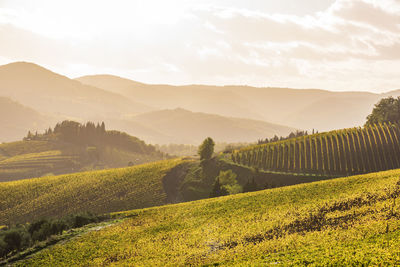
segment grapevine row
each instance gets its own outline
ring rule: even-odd
[[[232,159],[235,163],[258,168],[269,171],[277,171],[299,173],[314,173],[328,175],[346,175],[364,173],[400,168],[400,124],[389,124],[383,123],[370,126],[339,130],[311,135],[260,145],[245,148],[232,152]]]

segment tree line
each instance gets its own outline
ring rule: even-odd
[[[10,227],[6,227],[0,230],[0,259],[8,258],[14,255],[18,252],[29,248],[41,241],[45,241],[52,236],[62,235],[63,231],[74,228],[78,228],[88,224],[103,221],[110,218],[108,215],[96,215],[87,212],[78,214],[70,215],[60,219],[42,219],[26,224],[20,224]]]
[[[123,132],[112,130],[107,130],[104,122],[95,124],[94,122],[88,122],[83,124],[73,121],[66,120],[56,124],[54,128],[49,128],[42,134],[37,133],[33,134],[29,131],[27,135],[24,139],[25,141],[36,140],[53,140],[71,143],[79,145],[100,147],[111,146],[143,154],[156,152],[156,148],[154,146],[145,144],[145,142],[135,137],[129,135]]]
[[[281,141],[293,138],[309,135],[308,131],[306,131],[296,130],[295,132],[291,132],[288,136],[284,137],[282,136],[278,137],[277,135],[273,135],[275,136],[271,138],[259,139],[257,143],[258,144],[266,144]],[[313,128],[312,133],[313,134],[318,133],[318,131],[315,131]]]

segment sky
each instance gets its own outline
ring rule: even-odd
[[[400,88],[400,0],[284,0],[276,1],[254,0],[143,0],[87,0],[83,1],[73,0],[0,0],[0,64],[21,61],[33,62],[71,78],[91,74],[112,74],[147,83],[182,84],[248,85],[265,87],[318,88],[339,91],[362,91],[383,92]]]

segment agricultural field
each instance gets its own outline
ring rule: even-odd
[[[54,142],[42,141],[31,141],[27,142],[18,141],[14,142],[0,144],[0,155],[10,157],[27,153],[38,153],[56,149],[60,146]]]
[[[105,265],[152,266],[219,265],[223,266],[274,265],[282,266],[301,265],[330,266],[373,265],[378,266],[387,265],[394,266],[400,262],[400,204],[398,198],[400,194],[400,170],[381,172],[253,192],[191,202],[122,212],[114,215],[125,216],[126,220],[96,231],[92,231],[42,251],[23,261],[17,262],[16,266],[101,266]]]
[[[22,154],[6,158],[2,160],[0,158],[0,181],[5,181],[30,177],[39,177],[43,175],[55,172],[58,173],[67,173],[77,171],[80,167],[79,163],[80,159],[78,155],[65,155],[59,150],[52,150],[48,151],[35,153],[30,153]]]
[[[0,144],[0,182],[33,177],[39,177],[48,174],[53,174],[68,173],[79,170],[80,166],[79,161],[81,160],[76,152],[76,147],[67,147],[64,143],[48,141],[18,141],[16,142]]]
[[[400,168],[400,124],[376,124],[362,128],[356,128],[346,129],[304,136],[262,145],[248,147],[234,152],[232,155],[232,160],[237,163],[258,168],[265,170],[290,172],[297,173],[314,173],[323,174],[329,176],[341,175],[343,176],[387,170]]]
[[[163,178],[175,167],[188,161],[180,159],[174,159],[125,168],[86,172],[57,176],[52,176],[0,183],[0,225],[30,222],[43,217],[60,217],[70,214],[82,212],[104,213],[167,204],[167,195],[163,186]]]
[[[106,147],[99,149],[95,147],[88,147],[76,145],[70,143],[49,141],[21,141],[10,143],[0,144],[0,182],[10,181],[43,176],[64,174],[82,171],[86,171],[103,169],[124,167],[130,165],[137,165],[162,159],[162,156],[153,154],[139,153],[125,150],[114,147]]]
[[[72,121],[64,121],[55,125],[54,129],[50,128],[46,130],[43,134],[37,133],[33,134],[29,131],[27,136],[21,141],[0,144],[0,182],[24,179],[29,178],[78,172],[130,166],[167,159],[171,157],[155,149],[155,147],[146,143],[138,138],[119,131],[105,129],[105,124],[96,124],[92,122],[88,122],[84,124]]]

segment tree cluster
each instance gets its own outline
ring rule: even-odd
[[[225,171],[220,171],[219,175],[216,178],[214,183],[213,188],[210,194],[210,197],[216,197],[225,195],[241,193],[243,190],[242,186],[239,185],[237,179],[236,180],[237,176],[232,170],[229,170]]]
[[[115,131],[107,131],[104,122],[96,124],[92,122],[88,122],[84,124],[67,120],[60,123],[57,123],[54,129],[49,128],[42,134],[37,133],[33,134],[29,131],[24,140],[56,140],[81,145],[101,147],[104,146],[111,146],[139,153],[151,153],[156,151],[155,147],[151,145],[147,145],[141,140],[135,137],[129,135],[123,132]]]
[[[368,126],[380,123],[386,123],[393,122],[391,123],[399,122],[400,120],[400,97],[395,98],[391,97],[387,97],[380,100],[374,107],[371,114],[367,116],[367,120],[365,125]]]
[[[258,140],[257,144],[264,144],[271,143],[275,142],[289,139],[298,137],[305,136],[309,134],[308,131],[302,131],[296,130],[296,132],[291,132],[288,136],[284,137],[283,136],[279,137],[276,135],[270,139],[268,138]],[[315,131],[313,128],[312,133],[313,134],[319,133],[317,132],[319,131]]]
[[[54,235],[60,235],[64,230],[81,227],[90,223],[99,222],[108,218],[107,216],[99,216],[88,213],[81,213],[83,214],[71,215],[61,219],[54,220],[42,219],[34,222],[30,224],[20,225],[11,228],[7,228],[0,230],[0,258],[5,258],[19,251],[29,248],[39,241],[43,241]]]

